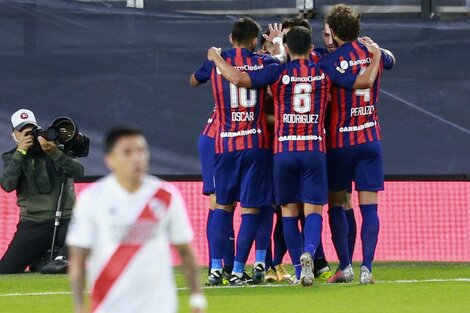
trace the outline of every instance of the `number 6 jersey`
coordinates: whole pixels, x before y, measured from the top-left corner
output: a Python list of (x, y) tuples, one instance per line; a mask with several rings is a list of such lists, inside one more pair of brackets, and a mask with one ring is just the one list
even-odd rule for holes
[(269, 84), (273, 93), (275, 112), (274, 153), (290, 151), (318, 151), (325, 152), (325, 136), (324, 126), (325, 112), (332, 80), (316, 64), (306, 59), (298, 59), (279, 66), (271, 65), (260, 71), (249, 73), (252, 85), (256, 88)]
[[(266, 119), (264, 113), (266, 88), (254, 89), (249, 89), (235, 86), (225, 79), (215, 66), (213, 62), (207, 61), (195, 72), (195, 79), (200, 83), (204, 83), (211, 79), (212, 83), (213, 94), (216, 106), (216, 116), (218, 124), (216, 135), (215, 152), (219, 153), (250, 149), (269, 149), (271, 146), (269, 132), (266, 125)], [(244, 48), (235, 48), (230, 50), (222, 52), (221, 56), (225, 61), (241, 71), (250, 72), (261, 70), (267, 65), (280, 62), (278, 60), (268, 55), (256, 54)]]

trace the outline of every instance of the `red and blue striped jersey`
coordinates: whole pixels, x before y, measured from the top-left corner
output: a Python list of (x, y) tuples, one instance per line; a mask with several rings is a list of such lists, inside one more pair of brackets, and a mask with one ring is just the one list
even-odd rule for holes
[(262, 70), (249, 73), (253, 87), (258, 88), (269, 84), (273, 93), (275, 113), (274, 148), (274, 153), (290, 151), (320, 151), (325, 152), (325, 137), (324, 122), (326, 106), (331, 85), (331, 80), (316, 64), (305, 59), (291, 61), (282, 65), (271, 65)]
[[(264, 113), (264, 99), (267, 88), (251, 89), (237, 87), (224, 78), (212, 62), (206, 61), (195, 74), (195, 77), (201, 84), (211, 79), (216, 108), (215, 116), (217, 121), (216, 143), (215, 152), (219, 153), (250, 149), (269, 149), (271, 146)], [(243, 48), (235, 48), (221, 53), (221, 55), (224, 60), (238, 69), (245, 72), (250, 72), (257, 71), (263, 68), (267, 65), (280, 62), (269, 55), (255, 54), (248, 50)]]
[(332, 76), (333, 87), (331, 93), (331, 104), (330, 123), (328, 133), (328, 140), (327, 144), (329, 148), (341, 148), (380, 140), (380, 129), (376, 106), (383, 67), (390, 70), (393, 66), (393, 60), (391, 56), (384, 52), (382, 54), (381, 63), (378, 75), (372, 88), (366, 89), (353, 89), (354, 81), (350, 84), (343, 85), (341, 81), (344, 76), (355, 77), (362, 74), (370, 63), (372, 55), (368, 51), (366, 47), (357, 41), (352, 41), (345, 44), (333, 52), (323, 56), (320, 62), (322, 68)]
[(209, 118), (207, 121), (207, 123), (202, 132), (202, 134), (211, 138), (215, 138), (217, 129), (217, 125), (215, 116), (216, 112), (216, 108), (214, 106), (214, 109)]
[(312, 50), (309, 56), (309, 60), (314, 63), (317, 64), (318, 64), (322, 56), (317, 50)]

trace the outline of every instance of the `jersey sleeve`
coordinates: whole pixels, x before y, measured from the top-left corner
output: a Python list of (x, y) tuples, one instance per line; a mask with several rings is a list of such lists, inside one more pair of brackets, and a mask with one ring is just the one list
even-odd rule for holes
[(349, 89), (353, 89), (357, 76), (358, 75), (353, 74), (349, 71), (341, 69), (339, 66), (334, 66), (334, 64), (332, 63), (322, 61), (326, 58), (322, 58), (320, 62), (320, 67), (330, 78), (333, 84), (343, 88)]
[(252, 88), (259, 88), (264, 87), (273, 83), (277, 81), (282, 71), (282, 67), (276, 64), (271, 64), (260, 70), (248, 72), (248, 74), (250, 77)]
[(79, 196), (74, 207), (71, 221), (68, 227), (68, 230), (66, 238), (66, 242), (68, 246), (73, 246), (88, 249), (92, 247), (94, 239), (96, 238), (95, 233), (95, 223), (93, 217), (95, 215), (92, 197), (86, 189)]
[(206, 60), (194, 74), (196, 80), (200, 83), (204, 83), (208, 81), (211, 77), (212, 72), (214, 64), (213, 62)]
[(193, 239), (194, 234), (188, 216), (185, 202), (181, 194), (175, 186), (172, 190), (172, 198), (170, 206), (169, 225), (168, 229), (170, 242), (175, 245), (186, 244), (190, 243)]
[(393, 68), (394, 64), (393, 57), (386, 51), (382, 49), (381, 48), (382, 53), (381, 55), (383, 66), (385, 69), (389, 70)]
[(265, 54), (261, 57), (263, 57), (263, 63), (264, 65), (277, 64), (281, 64), (280, 60), (268, 54)]

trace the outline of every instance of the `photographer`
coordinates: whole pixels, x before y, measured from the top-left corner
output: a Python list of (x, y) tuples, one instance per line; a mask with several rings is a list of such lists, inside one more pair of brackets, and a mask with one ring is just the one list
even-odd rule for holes
[(14, 113), (11, 118), (13, 130), (12, 136), (17, 145), (14, 149), (2, 155), (4, 168), (0, 186), (7, 192), (17, 191), (17, 203), (20, 209), (20, 217), (15, 234), (0, 262), (0, 274), (22, 273), (31, 263), (36, 262), (44, 256), (46, 252), (51, 246), (54, 229), (54, 218), (60, 191), (61, 182), (64, 176), (68, 177), (64, 195), (62, 219), (57, 234), (56, 247), (59, 251), (56, 258), (42, 269), (42, 273), (65, 273), (68, 265), (65, 237), (75, 199), (74, 180), (84, 175), (84, 169), (81, 163), (62, 152), (54, 141), (48, 141), (41, 136), (35, 137), (31, 130), (38, 126), (33, 112), (25, 109), (21, 109)]

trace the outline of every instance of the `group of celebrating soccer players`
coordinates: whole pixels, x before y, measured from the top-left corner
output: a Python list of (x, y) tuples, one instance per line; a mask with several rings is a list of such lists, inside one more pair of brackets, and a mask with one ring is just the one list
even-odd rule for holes
[[(227, 282), (232, 285), (286, 280), (290, 276), (281, 264), (287, 248), (296, 274), (290, 281), (306, 286), (312, 285), (315, 277), (326, 278), (329, 283), (353, 282), (352, 256), (356, 235), (356, 223), (350, 201), (353, 180), (359, 197), (359, 204), (363, 221), (361, 231), (363, 261), (360, 270), (360, 284), (373, 284), (372, 267), (379, 231), (379, 219), (377, 211), (377, 192), (385, 188), (381, 154), (380, 131), (376, 107), (382, 69), (392, 69), (395, 60), (390, 51), (381, 48), (369, 37), (359, 37), (361, 16), (347, 5), (335, 5), (326, 16), (323, 25), (324, 48), (312, 49), (312, 29), (307, 20), (291, 19), (281, 24), (269, 25), (269, 32), (263, 34), (263, 48), (257, 52), (259, 24), (247, 17), (236, 20), (229, 38), (233, 48), (226, 51), (212, 47), (208, 52), (208, 58), (190, 78), (191, 85), (196, 86), (211, 80), (215, 104), (215, 109), (200, 137), (198, 145), (202, 166), (204, 193), (210, 196), (210, 208), (207, 221), (207, 235), (210, 259), (208, 285), (218, 285)], [(332, 276), (321, 243), (323, 206), (327, 203), (332, 239), (339, 261), (338, 269)], [(232, 216), (237, 202), (240, 203), (242, 220), (235, 243)], [(255, 261), (252, 278), (245, 273), (245, 264), (254, 241), (255, 243)], [(274, 233), (274, 243), (271, 247), (274, 213), (279, 215)]]

